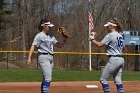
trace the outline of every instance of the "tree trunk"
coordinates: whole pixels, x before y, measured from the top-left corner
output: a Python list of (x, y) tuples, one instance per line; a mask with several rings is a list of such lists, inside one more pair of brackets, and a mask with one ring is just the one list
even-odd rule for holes
[[(26, 14), (24, 13), (26, 13), (25, 10), (26, 9), (25, 6), (26, 8), (25, 1), (26, 0), (22, 0), (21, 5), (22, 10), (20, 11), (22, 11), (21, 15), (22, 13), (21, 18), (21, 22), (22, 36), (22, 47), (23, 51), (26, 51), (26, 41), (25, 34), (25, 30), (26, 26), (25, 28), (26, 23), (25, 25), (25, 21), (26, 17), (25, 19)], [(23, 57), (27, 56), (25, 55), (27, 54), (23, 53)]]

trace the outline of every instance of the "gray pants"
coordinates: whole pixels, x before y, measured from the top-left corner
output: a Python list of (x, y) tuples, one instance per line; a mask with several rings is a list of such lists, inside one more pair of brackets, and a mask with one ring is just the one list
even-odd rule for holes
[(39, 60), (39, 65), (40, 65), (43, 76), (43, 81), (49, 81), (49, 83), (52, 79), (52, 75), (53, 63), (53, 56), (51, 55), (39, 55), (38, 62)]
[(107, 80), (112, 74), (113, 76), (113, 78), (116, 84), (121, 84), (122, 83), (121, 80), (122, 69), (124, 62), (124, 58), (122, 57), (111, 57), (110, 56), (109, 61), (106, 65), (103, 71), (100, 79), (101, 81), (102, 82), (100, 83), (107, 84)]

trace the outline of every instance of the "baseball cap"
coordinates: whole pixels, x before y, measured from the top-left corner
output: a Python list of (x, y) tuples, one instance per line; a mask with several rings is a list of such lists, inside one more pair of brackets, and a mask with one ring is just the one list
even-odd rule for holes
[(55, 26), (50, 22), (46, 22), (46, 23), (41, 24), (41, 26), (47, 25), (47, 26), (51, 27)]
[(111, 25), (112, 26), (117, 26), (117, 25), (111, 22), (107, 22), (104, 26), (106, 27)]

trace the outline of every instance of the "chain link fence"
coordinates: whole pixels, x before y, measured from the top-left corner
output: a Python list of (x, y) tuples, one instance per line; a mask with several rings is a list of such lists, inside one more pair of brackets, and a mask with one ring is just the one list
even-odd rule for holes
[[(59, 70), (76, 70), (80, 71), (81, 70), (88, 71), (89, 69), (89, 53), (85, 53), (65, 52), (56, 52), (54, 55), (54, 69)], [(36, 69), (40, 69), (38, 62), (38, 53), (36, 52), (35, 51), (32, 57), (32, 64), (28, 65), (27, 63), (28, 51), (25, 52), (21, 51), (13, 51), (7, 52), (9, 51), (2, 52), (1, 50), (0, 55), (0, 68), (8, 68), (6, 69), (15, 68), (23, 68)], [(124, 70), (129, 71), (137, 70), (138, 72), (140, 69), (140, 64), (139, 66), (140, 60), (140, 54), (124, 54), (125, 62), (124, 66)], [(91, 64), (92, 70), (97, 70), (97, 71), (102, 69), (108, 61), (108, 57), (104, 54), (106, 53), (92, 53), (92, 59)]]

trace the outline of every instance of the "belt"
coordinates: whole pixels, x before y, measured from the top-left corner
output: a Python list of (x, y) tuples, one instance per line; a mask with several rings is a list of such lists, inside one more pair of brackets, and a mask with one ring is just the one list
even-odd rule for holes
[(110, 58), (111, 57), (124, 57), (121, 55), (109, 55), (108, 57)]
[(49, 55), (53, 56), (53, 54), (49, 53), (37, 53), (40, 55)]

